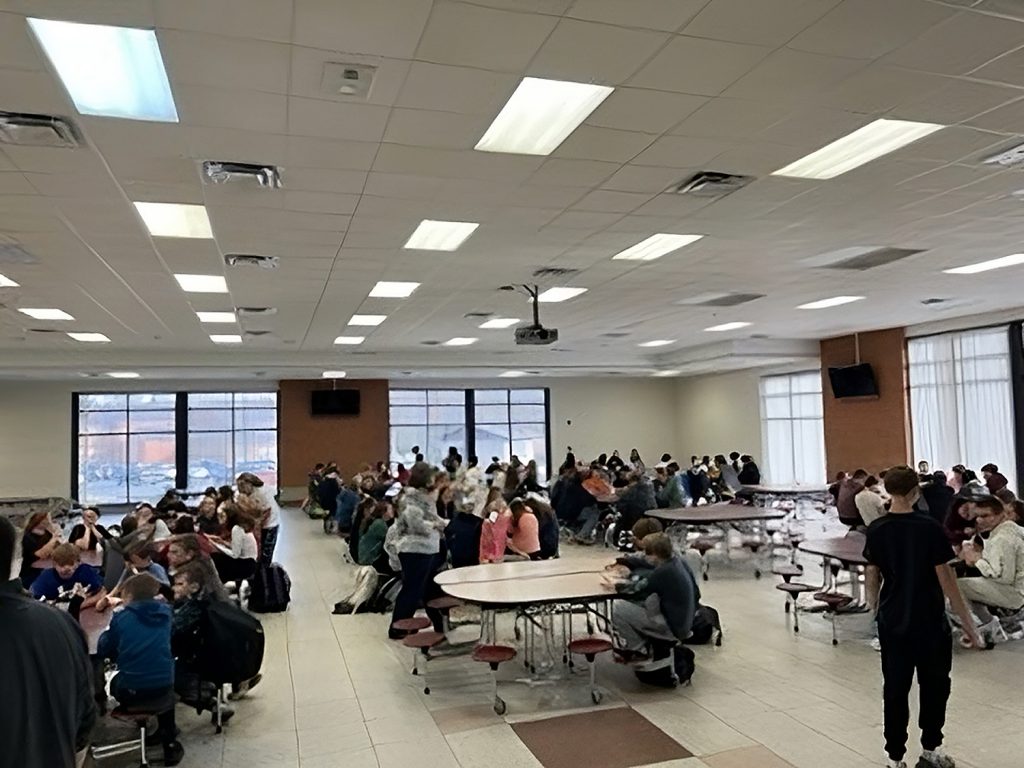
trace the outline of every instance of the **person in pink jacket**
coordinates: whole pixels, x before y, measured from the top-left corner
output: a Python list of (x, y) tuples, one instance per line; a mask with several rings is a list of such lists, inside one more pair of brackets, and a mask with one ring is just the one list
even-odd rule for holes
[(539, 521), (528, 505), (521, 499), (516, 498), (510, 505), (512, 535), (507, 544), (507, 548), (513, 553), (527, 557), (533, 560), (541, 559), (541, 549), (539, 537)]

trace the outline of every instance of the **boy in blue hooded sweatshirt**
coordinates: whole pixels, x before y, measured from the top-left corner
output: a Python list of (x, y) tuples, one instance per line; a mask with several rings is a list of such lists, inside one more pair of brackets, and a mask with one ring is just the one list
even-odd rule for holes
[[(140, 574), (127, 579), (121, 587), (126, 606), (112, 618), (110, 627), (99, 639), (97, 656), (117, 662), (118, 672), (109, 685), (111, 694), (122, 705), (128, 706), (161, 698), (173, 690), (174, 662), (171, 653), (172, 610), (166, 603), (155, 600), (160, 590), (160, 583), (149, 574)], [(184, 757), (184, 749), (176, 739), (176, 728), (173, 707), (158, 715), (159, 729), (164, 752), (164, 764), (169, 766), (178, 765)]]

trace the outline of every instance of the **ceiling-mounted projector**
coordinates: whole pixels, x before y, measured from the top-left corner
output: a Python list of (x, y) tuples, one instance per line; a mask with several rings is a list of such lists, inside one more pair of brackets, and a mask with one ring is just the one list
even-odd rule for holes
[[(557, 329), (546, 328), (540, 323), (538, 298), (539, 292), (538, 286), (523, 285), (519, 287), (531, 297), (533, 311), (533, 324), (516, 328), (514, 332), (514, 337), (516, 345), (548, 345), (557, 342), (560, 334)], [(503, 290), (516, 290), (517, 286), (502, 286)]]

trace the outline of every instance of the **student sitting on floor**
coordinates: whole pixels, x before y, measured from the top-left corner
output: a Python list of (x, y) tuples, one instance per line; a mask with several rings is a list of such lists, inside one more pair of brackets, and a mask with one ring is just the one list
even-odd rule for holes
[(643, 539), (644, 558), (628, 557), (617, 560), (613, 568), (626, 578), (619, 590), (629, 592), (631, 599), (617, 602), (613, 616), (613, 627), (621, 642), (620, 655), (627, 657), (644, 656), (651, 638), (682, 642), (690, 636), (697, 603), (694, 579), (687, 566), (674, 552), (670, 538), (665, 533), (652, 533)]
[(533, 513), (538, 521), (539, 528), (538, 532), (540, 548), (540, 559), (550, 559), (559, 557), (559, 525), (553, 509), (544, 499), (536, 495), (532, 494), (526, 497), (523, 501)]
[(154, 549), (151, 544), (144, 543), (127, 552), (127, 565), (115, 587), (96, 603), (97, 610), (103, 611), (108, 607), (119, 603), (125, 582), (130, 578), (141, 573), (147, 573), (157, 580), (162, 587), (170, 587), (170, 580), (165, 569), (159, 564), (154, 562), (152, 558)]
[[(122, 705), (129, 706), (159, 699), (171, 692), (174, 680), (174, 665), (171, 653), (171, 630), (172, 612), (170, 606), (154, 599), (159, 591), (159, 583), (150, 575), (142, 574), (131, 578), (123, 586), (125, 608), (113, 617), (110, 627), (99, 639), (97, 655), (102, 658), (117, 662), (118, 671), (110, 684), (111, 695)], [(174, 709), (172, 705), (168, 710), (158, 715), (159, 731), (164, 753), (164, 765), (178, 765), (184, 757), (184, 749), (176, 739)]]
[(210, 554), (221, 581), (226, 584), (230, 582), (239, 582), (249, 579), (255, 574), (257, 562), (258, 549), (254, 533), (254, 521), (242, 512), (237, 506), (229, 505), (226, 509), (231, 533), (230, 546), (230, 554), (219, 549)]
[(104, 526), (98, 524), (99, 510), (94, 507), (86, 507), (82, 513), (82, 522), (73, 527), (68, 537), (68, 542), (74, 544), (84, 551), (96, 551), (100, 544), (112, 536)]
[(97, 604), (106, 595), (101, 578), (96, 568), (80, 562), (81, 550), (73, 544), (65, 543), (57, 546), (52, 553), (53, 567), (44, 570), (31, 586), (32, 596), (52, 601), (75, 601), (76, 596), (82, 598), (74, 613), (80, 608), (87, 608)]
[(960, 590), (982, 624), (981, 635), (993, 639), (1004, 639), (999, 620), (992, 615), (991, 608), (998, 608), (1018, 611), (1024, 608), (1024, 530), (1014, 522), (1008, 509), (995, 497), (975, 502), (975, 523), (980, 533), (989, 535), (983, 542), (969, 541), (963, 545), (960, 556), (967, 565), (977, 568), (981, 575), (957, 579)]
[(375, 502), (368, 515), (363, 518), (360, 524), (360, 533), (358, 543), (358, 564), (364, 566), (372, 566), (378, 573), (391, 574), (388, 555), (384, 551), (384, 544), (390, 524), (394, 517), (394, 512), (391, 506), (385, 502)]

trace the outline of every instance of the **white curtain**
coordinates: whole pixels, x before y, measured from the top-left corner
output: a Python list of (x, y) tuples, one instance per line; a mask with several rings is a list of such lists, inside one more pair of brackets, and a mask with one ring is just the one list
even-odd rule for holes
[(948, 470), (959, 462), (977, 471), (983, 464), (994, 463), (1008, 479), (1012, 488), (1016, 488), (1016, 461), (1014, 437), (1014, 417), (1011, 388), (1008, 329), (1000, 327), (939, 335), (909, 340), (908, 347), (911, 416), (915, 461), (928, 461), (933, 468)]
[(765, 482), (776, 484), (821, 484), (825, 479), (825, 456), (821, 375), (819, 370), (792, 374), (761, 377), (760, 384), (763, 457), (762, 468)]

